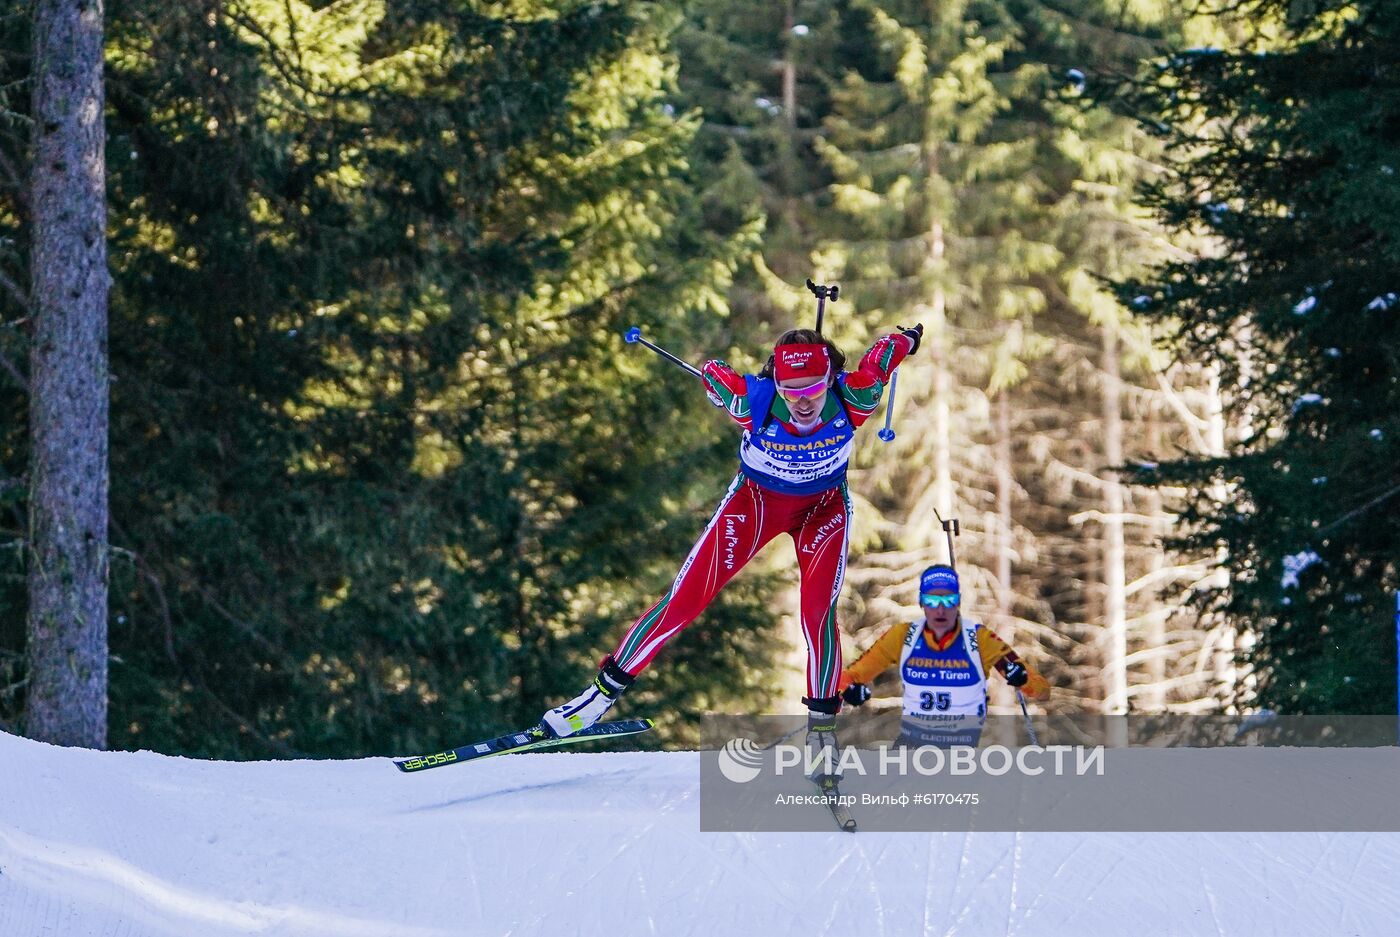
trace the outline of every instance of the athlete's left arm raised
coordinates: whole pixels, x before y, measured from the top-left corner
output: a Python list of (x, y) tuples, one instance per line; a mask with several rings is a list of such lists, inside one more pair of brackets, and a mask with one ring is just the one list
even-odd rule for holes
[(838, 389), (855, 426), (861, 426), (877, 409), (885, 386), (902, 361), (917, 348), (917, 339), (904, 332), (897, 332), (883, 336), (875, 342), (862, 358), (857, 369), (843, 374), (838, 382)]

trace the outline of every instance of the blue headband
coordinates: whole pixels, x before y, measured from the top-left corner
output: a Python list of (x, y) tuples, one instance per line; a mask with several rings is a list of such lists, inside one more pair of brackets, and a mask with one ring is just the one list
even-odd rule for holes
[(945, 566), (935, 566), (927, 569), (922, 573), (920, 588), (921, 593), (927, 593), (940, 589), (960, 592), (959, 579), (957, 573)]

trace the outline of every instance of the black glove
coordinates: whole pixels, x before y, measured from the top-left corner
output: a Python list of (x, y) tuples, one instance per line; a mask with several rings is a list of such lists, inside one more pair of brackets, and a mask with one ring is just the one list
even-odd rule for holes
[(870, 687), (866, 684), (854, 683), (848, 686), (841, 694), (845, 702), (853, 706), (860, 706), (866, 702), (871, 698), (872, 694)]
[(1024, 686), (1027, 683), (1029, 674), (1026, 666), (1018, 661), (1007, 661), (1003, 670), (1003, 674), (1007, 683), (1011, 686), (1017, 688)]
[(912, 356), (917, 353), (920, 346), (923, 332), (923, 324), (918, 324), (911, 328), (898, 327), (898, 331), (906, 337), (912, 340), (913, 344), (908, 354)]

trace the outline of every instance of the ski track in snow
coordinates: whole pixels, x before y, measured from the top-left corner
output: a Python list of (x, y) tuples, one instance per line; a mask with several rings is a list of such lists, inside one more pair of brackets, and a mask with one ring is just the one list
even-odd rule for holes
[(697, 757), (694, 753), (524, 754), (404, 776), (387, 760), (217, 763), (151, 754), (64, 749), (0, 735), (0, 937), (340, 937), (500, 935), (858, 934), (881, 937), (919, 933), (946, 937), (1224, 935), (1324, 937), (1393, 933), (1400, 914), (1400, 833), (1236, 833), (700, 833)]

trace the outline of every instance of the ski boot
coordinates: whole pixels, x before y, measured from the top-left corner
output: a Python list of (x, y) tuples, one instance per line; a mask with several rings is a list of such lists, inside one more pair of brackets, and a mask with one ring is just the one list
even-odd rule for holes
[(807, 777), (820, 785), (828, 778), (833, 785), (839, 778), (839, 752), (836, 734), (836, 716), (840, 708), (840, 697), (825, 698), (802, 698), (809, 708), (805, 744), (805, 763), (813, 773)]
[(568, 702), (547, 712), (542, 718), (541, 725), (552, 738), (563, 738), (594, 725), (633, 683), (636, 678), (617, 667), (612, 657), (608, 656), (602, 661), (600, 672), (595, 680), (585, 691)]

